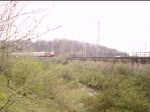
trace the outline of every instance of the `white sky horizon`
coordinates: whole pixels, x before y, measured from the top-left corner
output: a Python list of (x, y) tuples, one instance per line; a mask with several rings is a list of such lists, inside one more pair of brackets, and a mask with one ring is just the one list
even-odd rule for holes
[(149, 40), (150, 34), (150, 1), (31, 1), (28, 7), (32, 9), (40, 8), (43, 9), (48, 9), (52, 8), (52, 9), (48, 16), (43, 22), (40, 29), (39, 30), (41, 31), (47, 28), (52, 29), (58, 26), (62, 25), (63, 26), (58, 29), (50, 32), (38, 39), (48, 40), (52, 40), (56, 38), (61, 39), (77, 40), (79, 41), (91, 43), (95, 44), (97, 43), (98, 27), (98, 23), (96, 22), (100, 21), (100, 34), (99, 45), (101, 45), (107, 47), (116, 49), (120, 51), (127, 52), (135, 52), (133, 51), (139, 52), (137, 51), (149, 52), (150, 50), (150, 38)]

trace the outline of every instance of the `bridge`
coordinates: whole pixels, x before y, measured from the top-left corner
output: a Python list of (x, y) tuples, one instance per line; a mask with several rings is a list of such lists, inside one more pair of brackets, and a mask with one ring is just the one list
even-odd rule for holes
[(100, 56), (96, 57), (84, 57), (86, 56), (78, 57), (67, 57), (67, 60), (77, 60), (84, 61), (88, 60), (97, 61), (112, 62), (116, 63), (117, 62), (121, 62), (126, 63), (130, 62), (134, 64), (135, 63), (150, 64), (150, 52), (133, 52), (129, 54), (125, 53), (106, 53)]

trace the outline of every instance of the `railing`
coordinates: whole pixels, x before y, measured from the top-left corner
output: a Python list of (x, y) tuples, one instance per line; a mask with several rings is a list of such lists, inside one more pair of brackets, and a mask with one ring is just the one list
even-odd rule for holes
[(142, 57), (150, 57), (150, 52), (133, 52), (129, 53), (129, 56)]
[(150, 52), (131, 52), (129, 53), (107, 53), (99, 54), (98, 58), (99, 57), (150, 57)]

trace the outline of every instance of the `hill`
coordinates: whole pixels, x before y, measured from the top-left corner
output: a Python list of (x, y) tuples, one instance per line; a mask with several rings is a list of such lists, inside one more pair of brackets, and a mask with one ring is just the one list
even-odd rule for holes
[(88, 56), (92, 57), (97, 56), (103, 56), (105, 52), (106, 53), (121, 53), (121, 52), (115, 49), (106, 47), (104, 46), (92, 44), (91, 43), (81, 42), (73, 40), (60, 39), (56, 39), (52, 41), (47, 41), (43, 40), (37, 41), (33, 43), (32, 44), (32, 48), (36, 51), (54, 51), (57, 56)]
[[(20, 40), (20, 43), (17, 43), (13, 41), (9, 41), (6, 43), (4, 44), (7, 44), (10, 50), (8, 51), (12, 52), (27, 51), (44, 52), (42, 51), (47, 52), (51, 51), (55, 52), (55, 55), (58, 56), (66, 57), (71, 56), (83, 56), (92, 57), (101, 56), (105, 56), (105, 54), (110, 53), (122, 53), (124, 52), (119, 51), (115, 49), (106, 47), (107, 46), (98, 45), (90, 43), (82, 42), (74, 40), (60, 39), (56, 39), (51, 41), (42, 40), (38, 40), (40, 41), (33, 42), (30, 40)], [(4, 43), (1, 40), (0, 44)], [(125, 56), (127, 53), (124, 53)], [(11, 45), (13, 46), (10, 46)]]

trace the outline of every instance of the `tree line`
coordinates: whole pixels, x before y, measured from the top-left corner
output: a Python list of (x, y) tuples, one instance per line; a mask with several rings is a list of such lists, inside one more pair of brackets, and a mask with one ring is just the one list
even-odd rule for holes
[[(121, 52), (115, 49), (106, 47), (104, 46), (94, 44), (83, 42), (78, 41), (74, 40), (60, 39), (53, 39), (55, 40), (48, 41), (44, 40), (40, 40), (35, 42), (28, 41), (28, 45), (26, 42), (26, 45), (30, 46), (30, 50), (31, 49), (34, 51), (40, 52), (43, 51), (47, 51), (45, 52), (51, 51), (55, 52), (56, 56), (85, 56), (93, 57), (98, 55), (99, 56), (104, 56), (104, 54), (111, 53), (121, 53)], [(26, 48), (26, 46), (23, 47)]]

